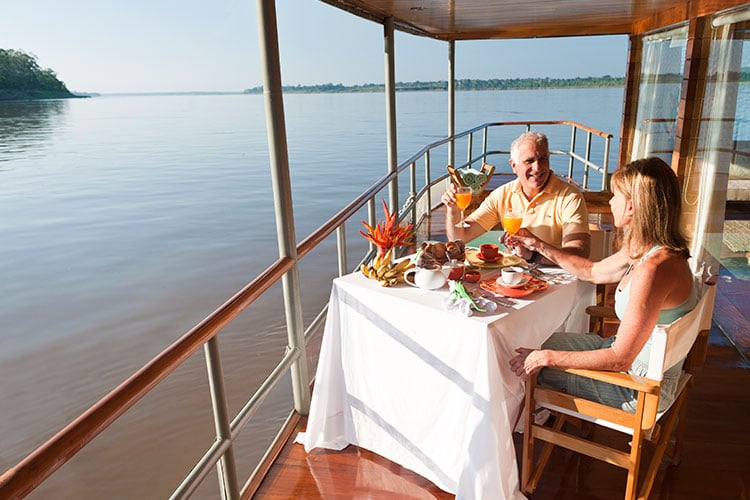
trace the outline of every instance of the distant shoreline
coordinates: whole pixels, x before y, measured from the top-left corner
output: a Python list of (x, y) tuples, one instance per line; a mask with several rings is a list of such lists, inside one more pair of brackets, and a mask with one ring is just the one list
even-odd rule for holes
[(30, 100), (44, 100), (67, 99), (88, 97), (87, 95), (71, 93), (67, 91), (56, 91), (33, 89), (28, 90), (10, 89), (0, 89), (0, 102), (7, 101)]
[[(601, 77), (581, 77), (568, 79), (554, 78), (532, 78), (498, 79), (481, 80), (477, 79), (464, 79), (456, 80), (455, 87), (457, 91), (496, 90), (523, 90), (546, 89), (581, 88), (624, 87), (625, 78), (606, 75)], [(385, 91), (385, 85), (371, 83), (360, 85), (346, 86), (342, 84), (328, 84), (284, 86), (283, 91), (287, 93), (373, 93)], [(417, 91), (448, 91), (448, 84), (447, 80), (423, 82), (396, 82), (396, 92)], [(254, 87), (243, 91), (247, 94), (258, 94), (263, 93), (263, 87)]]

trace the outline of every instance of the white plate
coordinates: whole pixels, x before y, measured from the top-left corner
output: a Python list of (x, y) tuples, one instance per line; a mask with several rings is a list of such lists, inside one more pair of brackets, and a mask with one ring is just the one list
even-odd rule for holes
[(500, 276), (496, 280), (497, 283), (502, 286), (508, 288), (520, 288), (524, 286), (528, 283), (529, 279), (525, 277), (518, 283), (514, 285), (510, 285), (505, 283)]

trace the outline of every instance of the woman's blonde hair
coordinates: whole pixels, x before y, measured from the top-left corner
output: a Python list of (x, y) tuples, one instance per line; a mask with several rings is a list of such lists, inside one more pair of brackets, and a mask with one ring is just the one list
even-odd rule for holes
[(626, 198), (632, 201), (634, 207), (632, 221), (623, 236), (623, 244), (627, 245), (634, 259), (640, 257), (651, 247), (657, 245), (682, 255), (687, 258), (689, 254), (688, 241), (680, 230), (681, 204), (681, 189), (676, 175), (667, 163), (655, 156), (631, 162), (613, 173), (611, 179), (611, 186), (622, 192)]

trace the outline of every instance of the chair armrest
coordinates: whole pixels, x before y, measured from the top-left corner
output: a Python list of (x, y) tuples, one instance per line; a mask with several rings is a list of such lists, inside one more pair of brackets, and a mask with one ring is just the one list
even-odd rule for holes
[(584, 311), (590, 316), (599, 317), (609, 319), (617, 319), (614, 308), (607, 306), (588, 306)]
[(660, 381), (647, 378), (626, 373), (601, 370), (578, 369), (570, 368), (561, 370), (567, 373), (597, 380), (648, 394), (657, 394), (661, 385)]

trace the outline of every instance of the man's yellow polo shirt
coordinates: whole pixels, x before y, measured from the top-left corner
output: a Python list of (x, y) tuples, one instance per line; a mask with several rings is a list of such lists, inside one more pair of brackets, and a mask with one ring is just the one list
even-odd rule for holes
[(579, 233), (589, 234), (588, 215), (586, 204), (580, 191), (574, 186), (564, 181), (551, 172), (551, 176), (544, 189), (531, 200), (527, 200), (522, 191), (518, 178), (493, 190), (476, 210), (467, 217), (467, 221), (478, 223), (485, 231), (489, 231), (502, 222), (502, 216), (505, 211), (516, 210), (524, 212), (523, 226), (545, 242), (561, 247), (564, 236)]

